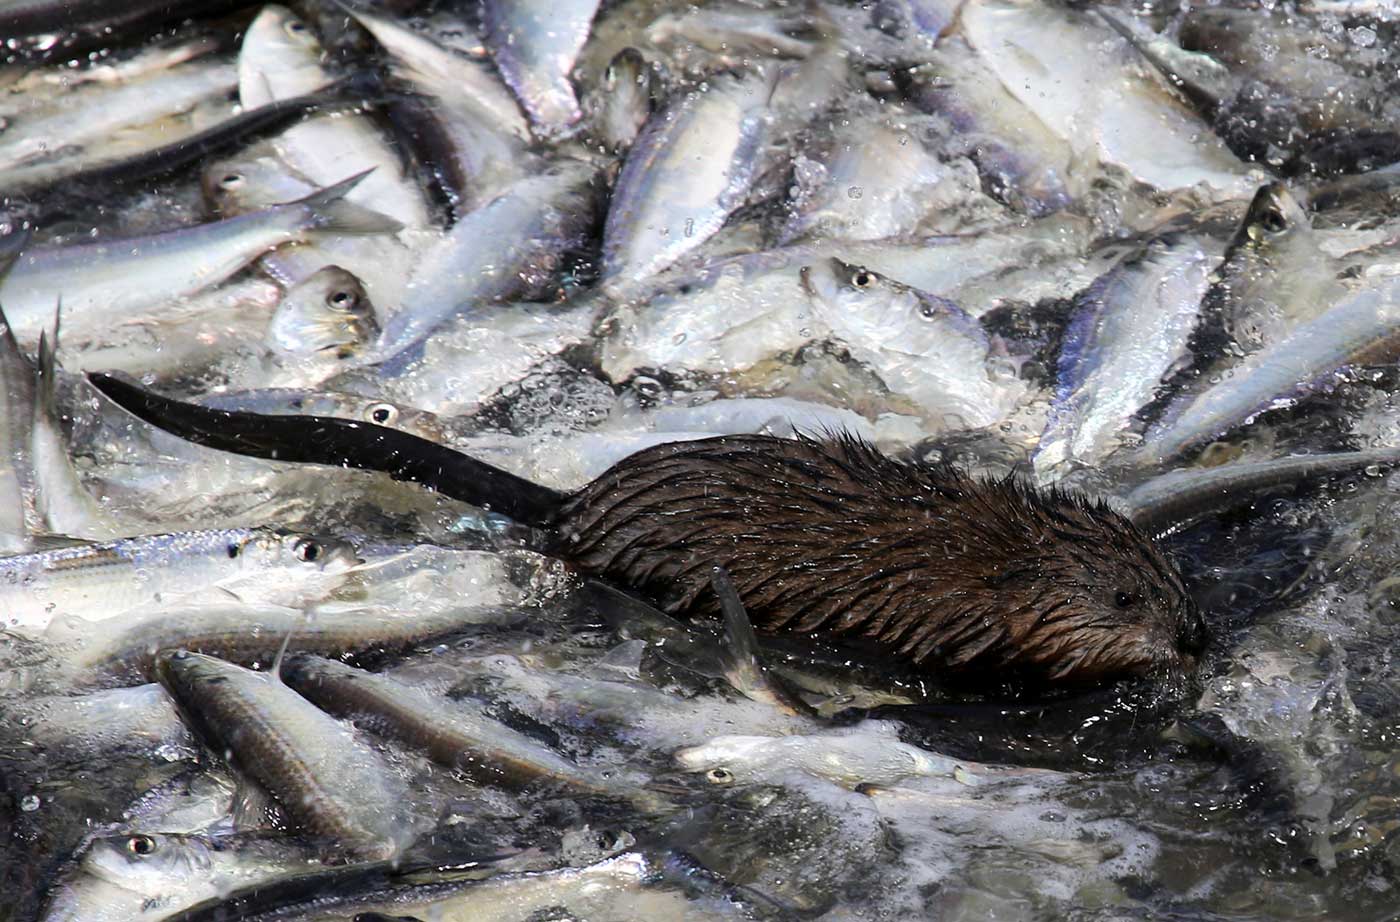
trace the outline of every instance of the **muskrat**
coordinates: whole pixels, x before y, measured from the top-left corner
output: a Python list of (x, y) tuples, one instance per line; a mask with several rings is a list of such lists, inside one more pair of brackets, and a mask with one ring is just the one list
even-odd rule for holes
[(726, 567), (759, 631), (856, 639), (942, 680), (1002, 683), (1087, 684), (1141, 676), (1175, 680), (1193, 670), (1205, 644), (1205, 626), (1175, 567), (1149, 536), (1104, 504), (1056, 489), (1036, 489), (1015, 478), (979, 479), (950, 466), (903, 463), (846, 434), (820, 439), (741, 435), (665, 444), (636, 452), (573, 494), (560, 493), (407, 433), (359, 421), (307, 416), (276, 416), (216, 410), (170, 400), (108, 375), (89, 376), (98, 389), (136, 416), (195, 442), (254, 456), (379, 470), (497, 511), (543, 531), (542, 548), (588, 573), (647, 595), (670, 613), (707, 613), (719, 609), (708, 583), (713, 566)]

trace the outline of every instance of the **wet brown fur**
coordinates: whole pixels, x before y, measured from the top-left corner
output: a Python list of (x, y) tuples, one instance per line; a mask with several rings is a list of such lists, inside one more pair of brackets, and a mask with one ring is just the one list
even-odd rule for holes
[(1174, 567), (1148, 537), (1106, 506), (1060, 490), (1035, 490), (1015, 479), (977, 480), (953, 468), (899, 463), (851, 436), (792, 440), (761, 436), (731, 436), (656, 446), (628, 457), (566, 500), (555, 519), (552, 550), (586, 570), (647, 593), (671, 613), (712, 613), (718, 608), (707, 581), (713, 565), (727, 567), (759, 631), (858, 636), (921, 668), (951, 678), (1093, 683), (1131, 675), (1179, 676), (1193, 667), (1204, 641), (1203, 624)]

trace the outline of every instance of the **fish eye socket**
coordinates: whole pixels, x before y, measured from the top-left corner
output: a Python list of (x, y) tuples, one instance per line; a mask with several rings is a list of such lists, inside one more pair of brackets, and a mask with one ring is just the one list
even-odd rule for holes
[(243, 183), (243, 175), (236, 173), (229, 173), (220, 178), (219, 185), (226, 189), (231, 189), (236, 188)]
[(1283, 215), (1275, 209), (1270, 209), (1260, 216), (1259, 223), (1266, 231), (1272, 234), (1280, 233), (1287, 229), (1287, 222)]
[(293, 555), (302, 562), (313, 563), (320, 559), (323, 555), (323, 547), (314, 539), (302, 538), (293, 545)]
[(734, 782), (734, 776), (729, 770), (721, 767), (711, 768), (706, 774), (706, 778), (710, 783), (723, 785)]
[(867, 270), (858, 268), (853, 271), (850, 282), (853, 287), (860, 290), (864, 290), (869, 288), (875, 284), (875, 276)]
[(133, 835), (126, 840), (125, 845), (127, 852), (133, 856), (144, 857), (153, 854), (157, 848), (157, 843), (152, 837), (144, 835)]
[(1126, 610), (1132, 608), (1142, 601), (1142, 597), (1138, 594), (1129, 591), (1119, 590), (1114, 594), (1114, 606), (1120, 610)]
[(369, 408), (367, 414), (369, 418), (374, 424), (385, 425), (392, 423), (397, 417), (397, 410), (393, 407), (386, 404), (376, 404)]
[(338, 290), (330, 293), (326, 298), (326, 302), (331, 308), (344, 311), (349, 311), (353, 306), (355, 302), (355, 296), (350, 292), (343, 290)]

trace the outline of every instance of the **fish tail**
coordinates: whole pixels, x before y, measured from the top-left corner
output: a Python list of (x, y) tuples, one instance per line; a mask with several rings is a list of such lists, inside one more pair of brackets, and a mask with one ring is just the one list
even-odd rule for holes
[(405, 227), (402, 223), (391, 217), (347, 200), (346, 196), (374, 170), (370, 169), (319, 190), (291, 204), (302, 206), (308, 212), (306, 228), (310, 232), (366, 235), (395, 233)]

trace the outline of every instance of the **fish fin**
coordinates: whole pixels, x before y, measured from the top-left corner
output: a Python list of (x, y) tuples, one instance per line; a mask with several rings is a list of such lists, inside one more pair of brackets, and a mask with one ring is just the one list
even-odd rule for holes
[(720, 656), (720, 664), (725, 678), (735, 690), (752, 700), (768, 703), (790, 714), (811, 714), (810, 709), (780, 684), (776, 677), (769, 674), (759, 659), (757, 637), (746, 609), (730, 576), (724, 567), (716, 566), (711, 569), (710, 583), (719, 599), (724, 621), (724, 643)]
[(402, 223), (386, 215), (346, 200), (346, 196), (374, 171), (370, 169), (330, 186), (321, 189), (293, 203), (301, 205), (310, 211), (310, 230), (316, 232), (367, 235), (396, 233), (404, 227)]
[(310, 610), (304, 610), (301, 619), (288, 630), (282, 641), (269, 671), (272, 681), (280, 685), (285, 685), (282, 679), (282, 668), (291, 640), (298, 631), (304, 629), (309, 623), (312, 616)]
[(35, 361), (35, 403), (34, 410), (35, 418), (46, 418), (57, 422), (56, 393), (56, 355), (60, 330), (59, 315), (61, 308), (61, 303), (55, 312), (55, 318), (51, 341), (47, 331), (41, 331)]

